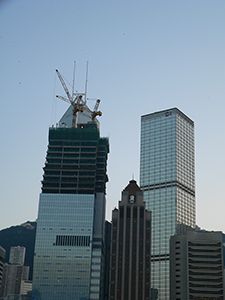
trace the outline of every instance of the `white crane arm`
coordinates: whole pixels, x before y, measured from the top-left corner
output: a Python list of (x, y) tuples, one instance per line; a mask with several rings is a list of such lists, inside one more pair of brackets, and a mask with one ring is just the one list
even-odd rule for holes
[(72, 104), (72, 98), (66, 85), (63, 78), (58, 70), (56, 68), (56, 72), (62, 85), (64, 89), (71, 104)]
[(100, 103), (100, 99), (99, 98), (96, 102), (93, 112), (96, 112), (98, 108)]
[(66, 102), (71, 104), (70, 100), (62, 96), (56, 95), (56, 97)]

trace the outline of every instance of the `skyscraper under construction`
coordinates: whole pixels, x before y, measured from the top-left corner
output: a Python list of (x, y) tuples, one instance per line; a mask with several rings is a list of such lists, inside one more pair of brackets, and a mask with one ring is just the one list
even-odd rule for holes
[(40, 197), (35, 248), (33, 282), (33, 299), (51, 300), (88, 299), (102, 299), (103, 288), (102, 284), (104, 265), (104, 238), (105, 204), (105, 190), (108, 179), (106, 171), (107, 165), (107, 158), (109, 151), (109, 143), (108, 138), (100, 138), (99, 123), (95, 118), (96, 114), (96, 106), (93, 112), (88, 107), (82, 94), (76, 94), (74, 101), (72, 96), (69, 98), (71, 105), (59, 122), (58, 126), (49, 129), (49, 141)]

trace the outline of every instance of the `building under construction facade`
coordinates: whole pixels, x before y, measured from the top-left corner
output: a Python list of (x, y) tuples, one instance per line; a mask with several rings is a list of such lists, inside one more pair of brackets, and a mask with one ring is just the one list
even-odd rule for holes
[(77, 113), (76, 126), (73, 117), (74, 110), (72, 104), (56, 127), (49, 128), (49, 141), (42, 184), (42, 192), (40, 196), (36, 238), (34, 261), (33, 286), (32, 299), (52, 300), (84, 299), (103, 299), (104, 257), (104, 233), (105, 211), (105, 190), (108, 179), (106, 171), (109, 148), (108, 138), (101, 138), (99, 131), (99, 122), (93, 119), (93, 115), (84, 102), (82, 112)]

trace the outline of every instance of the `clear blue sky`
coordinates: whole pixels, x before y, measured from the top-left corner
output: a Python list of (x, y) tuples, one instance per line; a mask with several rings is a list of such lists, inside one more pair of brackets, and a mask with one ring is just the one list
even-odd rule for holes
[(134, 174), (135, 179), (139, 182), (140, 125), (141, 115), (173, 107), (177, 107), (195, 121), (196, 165), (196, 182), (197, 224), (204, 229), (225, 231), (225, 186), (224, 182), (225, 152), (225, 6), (224, 0), (169, 0), (124, 1), (66, 0), (60, 1), (0, 0), (0, 42), (1, 140), (1, 185), (0, 190), (1, 208), (0, 229), (29, 220), (36, 220), (39, 196), (48, 140), (48, 128), (59, 120), (67, 108), (67, 104), (60, 100), (55, 100), (55, 94), (64, 95), (64, 91), (55, 73), (56, 67), (72, 84), (73, 62), (77, 61), (76, 88), (79, 92), (84, 92), (86, 62), (89, 61), (88, 98), (101, 98), (101, 135), (110, 137), (110, 153), (108, 163), (108, 172), (110, 180), (107, 186), (107, 219), (111, 220), (111, 211), (118, 203), (122, 191)]

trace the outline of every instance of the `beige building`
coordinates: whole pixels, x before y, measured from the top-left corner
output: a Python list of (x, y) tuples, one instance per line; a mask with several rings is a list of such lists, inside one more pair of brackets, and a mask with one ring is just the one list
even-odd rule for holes
[(202, 300), (223, 300), (224, 287), (223, 278), (223, 249), (222, 232), (200, 232), (190, 231), (185, 235), (176, 235), (171, 237), (170, 242), (170, 300), (187, 300), (191, 299)]
[(131, 180), (127, 187), (122, 191), (122, 199), (119, 203), (119, 209), (114, 209), (112, 213), (111, 253), (110, 254), (110, 276), (109, 280), (110, 284), (109, 289), (109, 299), (122, 300), (145, 300), (150, 299), (150, 293), (151, 287), (150, 283), (151, 267), (151, 212), (148, 212), (145, 208), (145, 204), (143, 201), (143, 193), (140, 189), (135, 180)]

